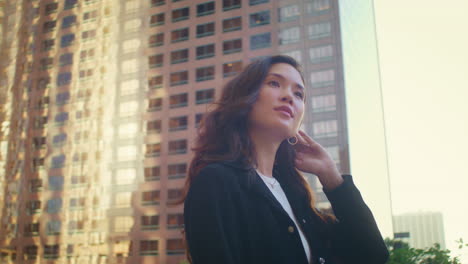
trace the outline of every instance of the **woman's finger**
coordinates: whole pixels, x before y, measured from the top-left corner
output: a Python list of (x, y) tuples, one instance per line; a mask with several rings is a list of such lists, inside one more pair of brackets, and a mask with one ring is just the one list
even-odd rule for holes
[(307, 141), (307, 145), (311, 147), (317, 144), (311, 137), (307, 135), (304, 131), (300, 130), (299, 133), (299, 134), (305, 141), (306, 143)]

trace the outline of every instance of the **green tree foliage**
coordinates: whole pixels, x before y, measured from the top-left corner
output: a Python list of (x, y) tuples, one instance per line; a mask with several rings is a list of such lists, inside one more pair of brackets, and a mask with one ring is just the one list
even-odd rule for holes
[[(462, 264), (457, 257), (452, 258), (450, 255), (450, 250), (446, 249), (445, 250), (441, 249), (439, 244), (435, 244), (432, 247), (424, 249), (417, 249), (409, 247), (407, 243), (397, 240), (393, 240), (386, 238), (385, 242), (390, 253), (389, 262), (388, 260), (387, 264)], [(463, 241), (460, 239), (459, 243), (461, 248), (462, 247), (467, 245), (463, 245)]]

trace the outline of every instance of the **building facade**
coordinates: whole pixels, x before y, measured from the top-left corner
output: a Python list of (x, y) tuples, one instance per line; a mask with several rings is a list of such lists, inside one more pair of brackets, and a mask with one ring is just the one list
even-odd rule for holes
[[(2, 203), (0, 219), (0, 248), (9, 253), (2, 258), (8, 263), (34, 263), (46, 261), (53, 263), (182, 263), (185, 259), (182, 206), (172, 206), (171, 202), (180, 197), (190, 159), (198, 122), (220, 94), (221, 86), (251, 61), (263, 56), (285, 54), (296, 58), (303, 66), (307, 90), (306, 118), (302, 127), (330, 152), (343, 173), (350, 173), (339, 10), (337, 0), (228, 0), (218, 1), (144, 0), (74, 0), (54, 1), (24, 0), (13, 3), (3, 2), (2, 43), (1, 77), (2, 101), (2, 121), (6, 126), (2, 135)], [(314, 175), (306, 175), (315, 191), (318, 207), (328, 207), (327, 202)]]
[(415, 213), (410, 213), (393, 216), (394, 225), (395, 239), (400, 239), (407, 243), (412, 247), (422, 249), (432, 247), (437, 242), (443, 250), (446, 248), (445, 241), (445, 236), (443, 220), (443, 215), (439, 212), (419, 212)]

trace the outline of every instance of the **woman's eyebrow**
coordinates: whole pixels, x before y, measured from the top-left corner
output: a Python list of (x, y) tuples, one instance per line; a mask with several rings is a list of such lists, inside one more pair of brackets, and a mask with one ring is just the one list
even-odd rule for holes
[[(268, 73), (267, 76), (268, 78), (268, 75), (272, 75), (277, 77), (283, 80), (286, 80), (286, 78), (282, 75), (278, 73)], [(304, 90), (304, 88), (301, 84), (297, 83), (295, 83), (297, 88), (301, 89), (299, 90)]]

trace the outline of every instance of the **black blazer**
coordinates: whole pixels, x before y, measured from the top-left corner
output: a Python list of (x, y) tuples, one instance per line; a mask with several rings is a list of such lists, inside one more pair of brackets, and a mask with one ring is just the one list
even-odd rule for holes
[[(307, 260), (297, 228), (289, 216), (267, 187), (255, 170), (242, 168), (238, 162), (226, 162), (213, 163), (203, 168), (193, 181), (185, 201), (184, 211), (186, 239), (193, 264), (307, 264)], [(310, 207), (306, 197), (293, 192), (286, 186), (280, 182), (299, 224), (310, 245), (313, 263), (325, 264), (342, 263), (365, 263), (374, 264), (385, 263), (388, 257), (388, 252), (371, 212), (364, 202), (350, 175), (343, 175), (344, 183), (332, 191), (326, 192), (338, 221), (327, 224), (318, 217)], [(248, 173), (255, 173), (254, 181), (249, 181)]]

